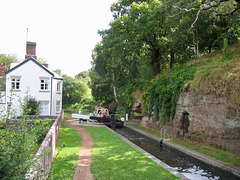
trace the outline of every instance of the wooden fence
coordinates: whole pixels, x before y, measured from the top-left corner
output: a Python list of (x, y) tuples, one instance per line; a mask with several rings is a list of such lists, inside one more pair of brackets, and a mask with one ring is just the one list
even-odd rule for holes
[(52, 162), (54, 155), (57, 142), (60, 129), (62, 121), (64, 117), (64, 111), (61, 111), (60, 115), (57, 118), (51, 127), (42, 143), (37, 152), (35, 156), (34, 162), (34, 166), (25, 177), (27, 178), (25, 179), (46, 179), (47, 174), (48, 176), (49, 171), (51, 168)]

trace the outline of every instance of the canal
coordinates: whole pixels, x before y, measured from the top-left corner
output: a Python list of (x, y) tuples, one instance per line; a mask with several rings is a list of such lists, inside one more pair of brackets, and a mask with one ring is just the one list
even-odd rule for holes
[(232, 174), (221, 169), (207, 164), (201, 161), (187, 155), (175, 149), (164, 144), (160, 145), (160, 142), (136, 131), (131, 128), (126, 127), (113, 129), (118, 133), (130, 141), (146, 151), (160, 160), (176, 170), (182, 174), (189, 179), (196, 180), (239, 180), (239, 178)]

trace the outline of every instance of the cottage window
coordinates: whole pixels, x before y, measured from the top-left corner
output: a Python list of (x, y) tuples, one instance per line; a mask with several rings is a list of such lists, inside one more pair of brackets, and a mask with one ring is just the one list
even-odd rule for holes
[(40, 82), (41, 82), (40, 87), (41, 90), (48, 90), (49, 86), (49, 80), (47, 79), (41, 79)]
[(13, 78), (11, 79), (12, 81), (12, 89), (15, 90), (19, 90), (20, 88), (20, 78)]
[(61, 90), (61, 82), (58, 82), (57, 85), (57, 92), (60, 92)]
[(49, 102), (47, 101), (40, 101), (40, 115), (49, 115)]
[(61, 101), (57, 100), (56, 103), (56, 112), (60, 112), (61, 110)]

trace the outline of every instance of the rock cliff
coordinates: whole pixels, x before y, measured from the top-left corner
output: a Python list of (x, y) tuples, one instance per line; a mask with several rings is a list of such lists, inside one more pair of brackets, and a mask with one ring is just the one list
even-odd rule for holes
[(173, 122), (176, 132), (181, 131), (179, 127), (184, 112), (188, 112), (188, 118), (189, 122), (188, 131), (197, 132), (202, 136), (204, 140), (210, 143), (228, 150), (239, 154), (240, 144), (240, 119), (239, 114), (234, 110), (226, 107), (228, 101), (227, 97), (218, 97), (213, 94), (197, 94), (194, 90), (190, 90), (182, 93), (179, 98), (175, 117)]

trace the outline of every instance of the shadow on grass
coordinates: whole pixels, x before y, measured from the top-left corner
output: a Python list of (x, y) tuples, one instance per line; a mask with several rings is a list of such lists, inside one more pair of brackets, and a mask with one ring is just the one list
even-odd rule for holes
[(95, 179), (138, 179), (136, 180), (143, 179), (179, 179), (152, 161), (143, 154), (136, 150), (117, 136), (104, 127), (80, 127), (88, 131), (93, 139), (92, 161), (91, 170), (94, 175)]
[(75, 169), (77, 165), (78, 157), (81, 145), (82, 140), (80, 132), (74, 129), (67, 126), (62, 125), (61, 127), (56, 154), (57, 154), (56, 158), (54, 160), (53, 168), (53, 172), (50, 179), (54, 179), (58, 180), (61, 179), (72, 180), (73, 176), (75, 172)]

